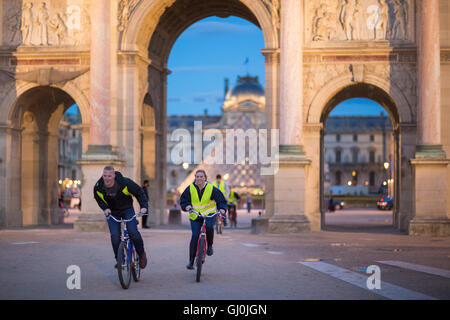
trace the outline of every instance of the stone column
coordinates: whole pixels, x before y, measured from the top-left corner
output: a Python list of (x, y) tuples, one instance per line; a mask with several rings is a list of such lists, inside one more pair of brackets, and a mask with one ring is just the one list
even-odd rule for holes
[(111, 96), (112, 92), (111, 73), (112, 66), (111, 51), (111, 46), (114, 41), (111, 36), (111, 29), (114, 24), (110, 21), (115, 18), (111, 13), (113, 9), (109, 0), (92, 1), (90, 5), (91, 23), (90, 73), (90, 108), (91, 121), (89, 131), (89, 142), (87, 150), (78, 162), (82, 167), (82, 213), (74, 225), (74, 229), (78, 231), (106, 231), (107, 227), (105, 219), (93, 196), (93, 187), (100, 177), (105, 166), (112, 165), (119, 171), (123, 168), (123, 161), (119, 159), (118, 155), (111, 145)]
[(415, 159), (410, 160), (414, 166), (415, 180), (415, 215), (410, 224), (409, 233), (413, 235), (450, 235), (450, 222), (447, 216), (447, 200), (445, 195), (449, 186), (447, 182), (447, 166), (449, 162), (441, 146), (441, 129), (440, 124), (441, 120), (440, 63), (439, 11), (439, 0), (419, 1), (418, 7), (419, 13), (417, 34), (419, 35), (418, 58), (418, 133)]
[(302, 115), (303, 89), (303, 57), (302, 53), (303, 33), (303, 1), (282, 0), (281, 4), (280, 51), (280, 124), (280, 149), (278, 169), (273, 178), (273, 215), (269, 220), (269, 232), (276, 233), (292, 233), (310, 230), (310, 224), (305, 215), (305, 188), (306, 172), (305, 167), (310, 161), (306, 159), (302, 146), (302, 126), (303, 122)]
[(91, 111), (90, 109), (91, 121), (90, 134), (89, 141), (90, 145), (110, 145), (110, 125), (111, 79), (110, 65), (111, 61), (110, 56), (111, 37), (110, 22), (110, 0), (98, 0), (90, 2), (91, 18), (91, 37), (90, 60), (90, 95)]

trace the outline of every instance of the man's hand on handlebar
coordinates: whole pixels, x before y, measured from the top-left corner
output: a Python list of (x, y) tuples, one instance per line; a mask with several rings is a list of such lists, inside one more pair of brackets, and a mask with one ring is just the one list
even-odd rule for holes
[(111, 214), (111, 210), (109, 209), (105, 209), (104, 212), (105, 217), (107, 217)]

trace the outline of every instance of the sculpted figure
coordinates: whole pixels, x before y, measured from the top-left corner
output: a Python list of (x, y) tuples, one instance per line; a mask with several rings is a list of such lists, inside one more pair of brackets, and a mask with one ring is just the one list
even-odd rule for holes
[(339, 16), (339, 20), (341, 24), (346, 36), (346, 40), (352, 40), (359, 39), (359, 35), (358, 24), (360, 7), (359, 0), (345, 0), (341, 7), (340, 15)]
[(22, 43), (25, 45), (32, 45), (31, 41), (33, 29), (33, 18), (32, 7), (32, 3), (26, 3), (23, 5), (22, 12), (21, 26), (22, 38)]
[(40, 45), (49, 45), (48, 40), (48, 21), (49, 17), (45, 2), (44, 2), (40, 4), (42, 5), (39, 9), (38, 16), (36, 22), (38, 26), (39, 33)]
[(58, 44), (60, 47), (62, 43), (66, 37), (67, 33), (67, 27), (64, 21), (59, 13), (57, 14), (56, 14), (52, 22), (51, 20), (48, 25), (53, 29), (54, 29), (58, 38)]
[(21, 27), (21, 23), (20, 12), (14, 12), (8, 19), (8, 29), (11, 33), (10, 43), (11, 42), (13, 42), (16, 37), (17, 33), (20, 29)]
[(387, 40), (388, 38), (388, 25), (389, 15), (388, 6), (386, 2), (386, 0), (378, 0), (379, 4), (380, 4), (379, 19), (378, 23), (376, 28), (379, 30), (377, 37), (383, 40)]
[(407, 3), (403, 0), (393, 0), (394, 14), (395, 19), (392, 26), (391, 33), (392, 39), (403, 40), (407, 39), (407, 28), (408, 16), (407, 12), (408, 7)]

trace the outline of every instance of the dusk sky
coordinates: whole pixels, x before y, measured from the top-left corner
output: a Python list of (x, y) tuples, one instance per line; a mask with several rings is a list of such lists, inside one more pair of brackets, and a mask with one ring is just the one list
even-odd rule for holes
[[(235, 17), (222, 18), (210, 17), (199, 21), (191, 26), (183, 32), (175, 43), (169, 56), (168, 67), (172, 72), (168, 77), (167, 96), (168, 94), (167, 109), (168, 115), (199, 115), (204, 114), (206, 108), (208, 115), (220, 115), (224, 97), (224, 79), (228, 77), (230, 89), (236, 82), (238, 77), (248, 75), (257, 76), (263, 87), (265, 82), (264, 57), (260, 50), (265, 47), (262, 31), (255, 25), (243, 19)], [(378, 115), (382, 112), (387, 115), (383, 108), (375, 102), (365, 99), (352, 99), (340, 104), (331, 112), (330, 116), (343, 115)]]

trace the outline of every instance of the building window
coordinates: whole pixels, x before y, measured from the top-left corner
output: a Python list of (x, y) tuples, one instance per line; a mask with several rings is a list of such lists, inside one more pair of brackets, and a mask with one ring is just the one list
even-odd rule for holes
[(356, 142), (358, 141), (358, 137), (357, 134), (354, 134), (353, 137), (353, 141)]
[(371, 163), (375, 163), (375, 151), (370, 151), (369, 154), (369, 162)]
[(352, 162), (354, 163), (358, 163), (359, 150), (356, 149), (352, 151)]
[(337, 134), (336, 137), (336, 141), (339, 142), (340, 142), (341, 138), (340, 134)]
[(371, 171), (369, 174), (369, 185), (371, 186), (375, 186), (375, 172)]
[(336, 163), (341, 163), (341, 150), (336, 150)]
[(335, 185), (341, 185), (341, 172), (339, 171), (338, 170), (335, 174)]
[(374, 135), (370, 135), (370, 141), (373, 142), (374, 142)]

